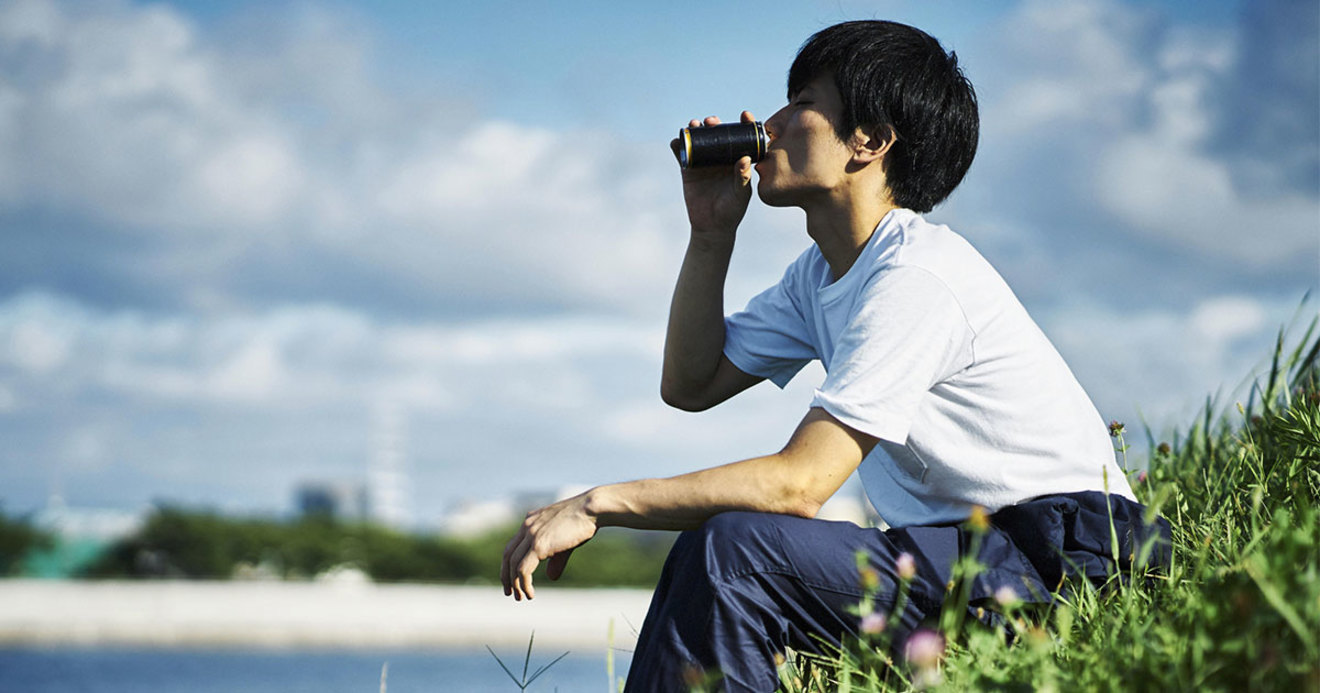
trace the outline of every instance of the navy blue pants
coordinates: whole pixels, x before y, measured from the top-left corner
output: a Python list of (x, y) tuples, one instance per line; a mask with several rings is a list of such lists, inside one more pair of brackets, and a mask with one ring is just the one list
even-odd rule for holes
[[(682, 533), (673, 546), (656, 589), (630, 667), (626, 691), (685, 691), (704, 674), (717, 673), (727, 691), (774, 691), (778, 685), (775, 658), (789, 648), (802, 652), (823, 652), (823, 644), (836, 649), (858, 633), (858, 617), (849, 611), (863, 598), (855, 554), (861, 549), (880, 578), (875, 608), (892, 612), (900, 583), (894, 561), (905, 551), (916, 559), (917, 575), (910, 584), (909, 601), (894, 634), (898, 641), (924, 620), (938, 616), (955, 560), (972, 544), (969, 534), (959, 526), (912, 527), (883, 531), (845, 523), (760, 513), (732, 512), (714, 516), (699, 529)], [(990, 529), (980, 538), (977, 556), (986, 568), (971, 585), (971, 606), (989, 599), (1003, 586), (1011, 586), (1023, 601), (1046, 602), (1065, 577), (1082, 576), (1101, 581), (1115, 569), (1106, 496), (1096, 491), (1045, 497), (1005, 509), (992, 516)], [(1108, 497), (1119, 545), (1118, 570), (1126, 572), (1131, 558), (1153, 537), (1154, 552), (1145, 562), (1150, 566), (1168, 565), (1169, 525), (1162, 519), (1147, 527), (1142, 521), (1143, 506), (1119, 497)]]

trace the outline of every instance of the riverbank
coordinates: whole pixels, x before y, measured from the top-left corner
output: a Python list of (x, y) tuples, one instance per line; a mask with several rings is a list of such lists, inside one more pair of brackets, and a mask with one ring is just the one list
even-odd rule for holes
[[(520, 603), (504, 597), (499, 586), (375, 584), (369, 582), (179, 581), (81, 581), (0, 579), (0, 645), (48, 646), (251, 647), (296, 648), (467, 647), (524, 647), (534, 630), (537, 646), (632, 650), (649, 603), (650, 591), (631, 589), (570, 589), (538, 584), (536, 600)], [(608, 634), (613, 621), (613, 643)]]

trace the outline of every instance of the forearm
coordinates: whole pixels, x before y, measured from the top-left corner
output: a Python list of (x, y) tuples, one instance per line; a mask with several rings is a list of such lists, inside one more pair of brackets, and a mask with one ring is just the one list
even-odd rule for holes
[(597, 487), (586, 493), (585, 508), (600, 526), (617, 526), (642, 529), (683, 530), (697, 528), (707, 519), (722, 512), (747, 511), (814, 517), (821, 504), (839, 488), (851, 470), (830, 465), (807, 467), (782, 454), (755, 458), (665, 479), (647, 479)]
[(602, 525), (650, 529), (692, 530), (717, 513), (739, 510), (776, 513), (813, 517), (825, 500), (832, 496), (875, 444), (875, 439), (845, 426), (822, 409), (811, 408), (785, 446), (777, 453), (664, 479), (650, 479), (596, 487), (583, 494), (529, 512), (517, 534), (507, 543), (501, 567), (501, 578), (506, 594), (519, 599), (533, 596), (531, 573), (542, 560), (549, 560), (548, 575), (556, 580), (574, 548), (591, 538)]
[(666, 403), (683, 408), (695, 408), (689, 403), (701, 394), (714, 378), (721, 360), (724, 344), (724, 286), (734, 243), (734, 234), (700, 233), (694, 230), (681, 268), (672, 299), (665, 343), (661, 391)]

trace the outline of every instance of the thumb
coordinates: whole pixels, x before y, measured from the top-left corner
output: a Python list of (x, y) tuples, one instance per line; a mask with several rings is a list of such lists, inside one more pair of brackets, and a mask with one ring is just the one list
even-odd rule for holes
[(547, 562), (547, 577), (552, 580), (559, 580), (574, 549), (568, 549), (550, 557)]

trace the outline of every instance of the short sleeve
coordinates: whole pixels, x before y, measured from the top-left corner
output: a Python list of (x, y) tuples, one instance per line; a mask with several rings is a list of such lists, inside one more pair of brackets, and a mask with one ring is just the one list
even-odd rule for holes
[(794, 273), (797, 263), (791, 265), (780, 282), (752, 298), (745, 309), (726, 317), (724, 354), (735, 366), (749, 374), (767, 378), (782, 389), (809, 362), (818, 357), (806, 318), (792, 297), (793, 287), (798, 283)]
[(973, 332), (954, 294), (941, 279), (919, 267), (901, 266), (877, 273), (859, 295), (852, 317), (837, 340), (826, 379), (816, 392), (811, 406), (819, 406), (850, 427), (887, 441), (904, 444), (921, 402), (935, 385), (972, 364)]

